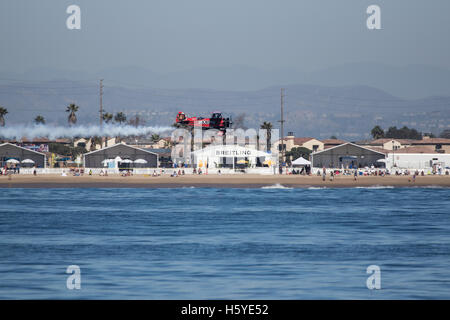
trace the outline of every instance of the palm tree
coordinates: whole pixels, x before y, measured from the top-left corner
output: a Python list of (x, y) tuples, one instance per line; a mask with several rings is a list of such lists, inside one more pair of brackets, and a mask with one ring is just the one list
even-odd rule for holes
[(66, 112), (68, 112), (69, 113), (68, 120), (69, 125), (75, 124), (77, 121), (76, 112), (77, 112), (79, 108), (80, 107), (72, 103), (68, 106), (67, 107)]
[(5, 120), (4, 116), (8, 113), (8, 110), (7, 109), (0, 106), (0, 126), (5, 126)]
[(125, 121), (126, 123), (126, 116), (123, 112), (119, 112), (115, 115), (114, 120), (120, 124), (124, 123)]
[(270, 151), (271, 149), (271, 132), (273, 128), (273, 126), (270, 122), (266, 122), (264, 121), (260, 128), (263, 129), (267, 130), (266, 140), (267, 146), (267, 150)]
[(109, 123), (113, 120), (113, 114), (109, 113), (104, 113), (102, 117), (104, 122), (108, 124)]
[(160, 135), (156, 134), (152, 134), (151, 138), (153, 142), (157, 142), (161, 139)]
[(374, 139), (379, 139), (384, 137), (385, 135), (384, 131), (381, 127), (377, 125), (371, 130), (371, 134)]
[(45, 122), (46, 122), (44, 117), (40, 115), (38, 115), (34, 120), (34, 122), (36, 125), (45, 124)]
[(170, 148), (174, 146), (174, 144), (169, 138), (168, 140), (164, 140), (164, 148)]
[[(105, 112), (102, 116), (103, 121), (107, 124), (111, 123), (113, 119), (113, 114)], [(103, 138), (105, 139), (105, 147), (109, 146), (108, 145), (108, 137)]]

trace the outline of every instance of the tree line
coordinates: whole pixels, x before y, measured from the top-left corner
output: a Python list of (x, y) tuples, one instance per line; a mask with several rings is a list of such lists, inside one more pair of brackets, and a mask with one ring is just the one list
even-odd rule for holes
[[(396, 126), (389, 127), (385, 132), (381, 127), (377, 125), (371, 130), (371, 134), (374, 139), (388, 138), (393, 139), (402, 139), (421, 140), (424, 136), (428, 136), (432, 138), (437, 137), (431, 133), (422, 133), (417, 130), (413, 128), (408, 128), (406, 125), (401, 128), (397, 128)], [(439, 134), (439, 138), (450, 138), (450, 129), (446, 129)]]
[[(124, 112), (117, 112), (115, 115), (111, 113), (104, 112), (102, 116), (102, 120), (106, 123), (117, 123), (121, 125), (127, 122), (127, 117)], [(67, 120), (69, 125), (75, 125), (78, 121), (77, 117), (77, 113), (80, 107), (74, 103), (70, 103), (66, 108), (65, 112), (69, 114)], [(7, 108), (0, 106), (0, 126), (4, 127), (6, 123), (5, 117), (9, 113)], [(128, 121), (128, 125), (138, 126), (143, 125), (146, 123), (137, 115)], [(37, 115), (33, 121), (36, 125), (42, 125), (46, 123), (46, 119), (41, 115)]]

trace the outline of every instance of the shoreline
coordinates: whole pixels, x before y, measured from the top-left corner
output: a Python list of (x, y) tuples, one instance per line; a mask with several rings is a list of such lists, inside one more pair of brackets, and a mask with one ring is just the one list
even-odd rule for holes
[(358, 177), (356, 181), (350, 176), (337, 177), (331, 182), (328, 175), (326, 181), (322, 181), (322, 176), (305, 176), (291, 175), (287, 176), (273, 175), (268, 176), (262, 175), (189, 175), (176, 177), (164, 176), (154, 177), (143, 175), (124, 177), (117, 175), (111, 175), (106, 177), (85, 175), (77, 177), (73, 176), (63, 176), (48, 174), (42, 174), (37, 176), (29, 175), (12, 175), (11, 180), (6, 176), (0, 176), (0, 188), (175, 188), (192, 187), (215, 188), (253, 188), (272, 187), (307, 188), (316, 187), (339, 188), (366, 187), (445, 187), (450, 188), (450, 176), (417, 176), (415, 182), (412, 182), (412, 176), (368, 176)]

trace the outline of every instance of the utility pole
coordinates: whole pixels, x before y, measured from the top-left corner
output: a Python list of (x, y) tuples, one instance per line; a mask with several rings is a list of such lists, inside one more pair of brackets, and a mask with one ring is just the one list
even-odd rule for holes
[(281, 116), (279, 121), (281, 124), (281, 169), (285, 158), (284, 136), (284, 121), (285, 123), (284, 116), (284, 88), (281, 88)]
[(99, 108), (100, 116), (100, 127), (102, 130), (103, 118), (103, 106), (102, 102), (103, 92), (103, 79), (100, 79), (100, 110)]

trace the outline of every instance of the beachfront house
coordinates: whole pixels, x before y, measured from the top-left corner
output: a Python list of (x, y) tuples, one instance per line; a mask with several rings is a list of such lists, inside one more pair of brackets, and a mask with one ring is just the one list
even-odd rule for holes
[[(314, 152), (324, 150), (324, 143), (317, 139), (309, 137), (295, 137), (293, 132), (289, 132), (287, 136), (283, 140), (285, 152), (289, 152), (294, 148), (298, 148), (302, 147)], [(272, 153), (282, 152), (282, 139), (278, 139), (272, 146)]]

